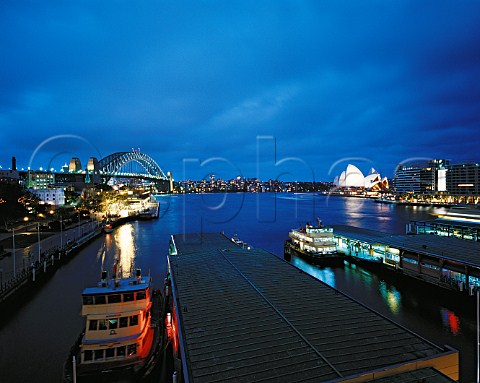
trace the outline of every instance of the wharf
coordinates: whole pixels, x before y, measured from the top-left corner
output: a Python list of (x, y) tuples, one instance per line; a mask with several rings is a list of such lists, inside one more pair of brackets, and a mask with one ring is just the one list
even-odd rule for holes
[(384, 268), (397, 271), (436, 285), (461, 292), (472, 296), (480, 286), (480, 242), (451, 237), (428, 234), (406, 235), (395, 235), (378, 231), (343, 225), (333, 225), (337, 246), (337, 251), (343, 252), (354, 261), (358, 259), (365, 260), (381, 260), (377, 264)]
[(458, 380), (458, 352), (448, 347), (439, 347), (400, 326), (263, 249), (242, 249), (220, 233), (174, 234), (170, 245), (169, 268), (174, 306), (172, 312), (175, 332), (173, 336), (174, 354), (177, 370), (183, 382), (289, 382), (364, 382), (382, 378), (386, 381), (411, 382), (414, 375), (427, 382), (452, 382)]

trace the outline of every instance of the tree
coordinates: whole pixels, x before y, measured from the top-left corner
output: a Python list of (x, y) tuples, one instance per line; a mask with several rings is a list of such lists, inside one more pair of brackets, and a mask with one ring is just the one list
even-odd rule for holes
[(34, 212), (38, 209), (39, 203), (39, 198), (17, 184), (7, 183), (0, 183), (0, 215), (1, 223), (7, 230), (9, 224), (20, 220), (31, 211)]

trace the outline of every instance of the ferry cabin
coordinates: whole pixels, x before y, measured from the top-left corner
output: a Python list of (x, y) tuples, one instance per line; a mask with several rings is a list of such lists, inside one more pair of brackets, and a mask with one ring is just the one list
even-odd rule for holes
[(297, 229), (293, 229), (289, 234), (293, 244), (298, 247), (301, 251), (305, 251), (317, 254), (331, 254), (336, 252), (336, 245), (334, 238), (333, 229), (329, 227), (315, 227), (307, 225), (303, 228)]
[(103, 280), (98, 287), (86, 288), (82, 294), (83, 300), (82, 315), (86, 317), (86, 330), (81, 346), (81, 359), (80, 363), (86, 365), (90, 364), (98, 366), (99, 363), (115, 362), (114, 365), (125, 365), (133, 363), (146, 357), (150, 350), (153, 337), (151, 326), (151, 313), (150, 284), (141, 277), (136, 277), (109, 281)]

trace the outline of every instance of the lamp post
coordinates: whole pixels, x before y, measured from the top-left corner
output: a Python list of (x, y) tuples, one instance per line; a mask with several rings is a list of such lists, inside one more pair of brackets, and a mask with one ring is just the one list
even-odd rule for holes
[(15, 229), (16, 228), (12, 227), (12, 235), (13, 253), (13, 272), (14, 278), (16, 275), (16, 257), (15, 240)]
[(61, 215), (60, 217), (60, 235), (61, 233), (60, 240), (60, 249), (63, 250), (63, 220)]
[(37, 228), (38, 244), (38, 261), (40, 264), (41, 256), (40, 239), (40, 226), (38, 221), (37, 224)]

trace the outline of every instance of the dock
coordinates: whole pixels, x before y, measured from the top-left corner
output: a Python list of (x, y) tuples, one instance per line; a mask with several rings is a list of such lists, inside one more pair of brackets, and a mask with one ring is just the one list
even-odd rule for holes
[(453, 382), (459, 379), (458, 351), (447, 346), (440, 347), (422, 338), (302, 271), (271, 253), (261, 249), (243, 249), (219, 232), (172, 235), (168, 259), (173, 301), (171, 325), (175, 367), (181, 382), (201, 383), (206, 382), (366, 382), (378, 378), (382, 382), (411, 382), (414, 377), (426, 382)]
[(432, 235), (434, 234), (396, 235), (383, 232), (350, 226), (334, 225), (334, 231), (337, 242), (337, 251), (344, 253), (354, 261), (364, 261), (364, 263), (378, 261), (376, 264), (388, 270), (394, 270), (414, 278), (452, 290), (458, 291), (465, 295), (473, 296), (480, 287), (480, 242), (461, 239), (454, 236)]

